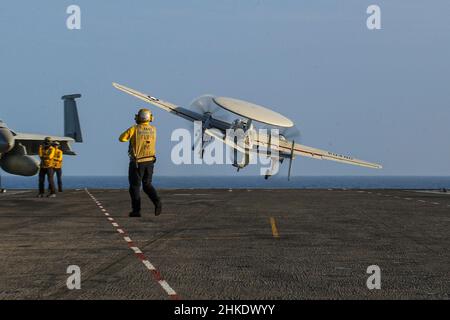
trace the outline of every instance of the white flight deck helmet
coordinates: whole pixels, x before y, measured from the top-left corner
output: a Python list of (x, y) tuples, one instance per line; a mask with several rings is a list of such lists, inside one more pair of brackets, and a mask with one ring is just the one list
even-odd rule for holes
[(137, 123), (141, 123), (152, 122), (153, 120), (153, 116), (150, 110), (145, 108), (141, 108), (135, 116), (135, 120)]

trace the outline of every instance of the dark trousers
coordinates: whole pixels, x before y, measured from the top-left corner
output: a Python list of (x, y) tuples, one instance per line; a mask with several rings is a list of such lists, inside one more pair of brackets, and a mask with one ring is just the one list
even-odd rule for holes
[[(53, 168), (54, 174), (56, 174), (57, 180), (58, 191), (61, 192), (63, 192), (62, 183), (62, 169), (60, 168)], [(49, 190), (50, 188), (50, 182), (49, 184)]]
[(140, 212), (141, 208), (140, 191), (142, 185), (144, 191), (153, 203), (155, 206), (160, 200), (156, 190), (152, 184), (152, 179), (154, 166), (154, 162), (144, 162), (140, 163), (130, 162), (129, 167), (129, 191), (131, 199), (132, 209), (133, 212)]
[(40, 168), (39, 175), (39, 192), (40, 194), (44, 194), (45, 190), (45, 177), (47, 176), (48, 181), (49, 185), (50, 193), (54, 194), (55, 192), (54, 180), (53, 175), (54, 177), (54, 172), (53, 168)]

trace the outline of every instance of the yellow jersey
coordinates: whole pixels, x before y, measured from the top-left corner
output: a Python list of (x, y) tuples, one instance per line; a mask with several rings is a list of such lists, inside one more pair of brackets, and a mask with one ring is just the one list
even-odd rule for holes
[(129, 155), (131, 159), (139, 163), (144, 162), (151, 161), (155, 161), (156, 145), (156, 128), (148, 123), (137, 124), (131, 127), (121, 134), (118, 141), (125, 142), (130, 141)]
[(62, 168), (63, 156), (63, 151), (58, 148), (55, 148), (55, 155), (53, 159), (53, 167), (56, 169), (60, 169)]
[(41, 160), (41, 165), (40, 163), (41, 168), (53, 168), (53, 160), (55, 156), (55, 148), (51, 146), (45, 148), (42, 144), (41, 146), (40, 144), (38, 153)]

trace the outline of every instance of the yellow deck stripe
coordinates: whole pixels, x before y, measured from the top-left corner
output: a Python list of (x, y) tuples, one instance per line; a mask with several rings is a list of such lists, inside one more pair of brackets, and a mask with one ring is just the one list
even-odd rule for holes
[(270, 220), (272, 231), (273, 237), (275, 238), (279, 238), (279, 235), (275, 220), (272, 216), (270, 219)]

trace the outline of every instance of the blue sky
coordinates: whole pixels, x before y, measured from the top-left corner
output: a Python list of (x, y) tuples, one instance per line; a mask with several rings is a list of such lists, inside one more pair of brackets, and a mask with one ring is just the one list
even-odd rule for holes
[[(132, 124), (134, 113), (143, 103), (114, 89), (110, 83), (115, 81), (183, 106), (199, 95), (206, 93), (243, 99), (269, 106), (291, 118), (302, 130), (302, 144), (348, 154), (385, 165), (381, 171), (298, 157), (293, 165), (293, 174), (301, 175), (450, 175), (450, 149), (448, 141), (450, 134), (450, 41), (450, 1), (369, 1), (359, 0), (337, 1), (189, 1), (1, 1), (0, 6), (0, 32), (1, 36), (0, 65), (1, 101), (0, 118), (17, 131), (62, 134), (62, 94), (82, 93), (79, 108), (86, 143), (74, 145), (79, 157), (66, 157), (65, 172), (71, 175), (126, 175), (127, 145), (117, 142), (118, 135)], [(187, 122), (153, 108), (158, 129), (158, 154), (157, 175), (208, 175), (233, 174), (235, 168), (219, 166), (175, 166), (170, 160), (172, 129), (189, 126)], [(382, 11), (382, 30), (370, 31), (366, 28), (366, 10), (369, 4), (378, 4)], [(81, 30), (70, 31), (66, 27), (66, 8), (71, 4), (80, 5), (82, 14)], [(258, 174), (257, 168), (251, 168), (239, 174)]]

